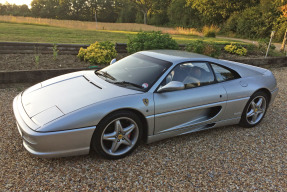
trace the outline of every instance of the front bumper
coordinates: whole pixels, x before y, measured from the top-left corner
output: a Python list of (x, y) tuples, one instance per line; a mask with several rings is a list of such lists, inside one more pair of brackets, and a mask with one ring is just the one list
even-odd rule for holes
[(92, 127), (82, 128), (70, 130), (53, 132), (40, 132), (34, 131), (38, 127), (27, 115), (23, 107), (21, 100), (21, 94), (17, 95), (13, 102), (13, 109), (16, 120), (17, 126), (20, 134), (23, 140), (23, 144), (27, 151), (36, 156), (43, 157), (47, 158), (80, 155), (88, 154), (90, 150), (90, 144), (92, 136), (96, 126)]

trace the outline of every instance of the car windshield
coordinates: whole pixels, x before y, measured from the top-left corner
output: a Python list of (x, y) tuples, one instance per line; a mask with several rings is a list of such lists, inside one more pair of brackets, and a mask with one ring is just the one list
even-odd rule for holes
[(145, 91), (149, 90), (151, 87), (160, 77), (172, 64), (172, 63), (151, 57), (138, 53), (136, 53), (118, 61), (115, 63), (99, 71), (95, 71), (97, 75), (107, 81), (116, 85), (138, 90)]

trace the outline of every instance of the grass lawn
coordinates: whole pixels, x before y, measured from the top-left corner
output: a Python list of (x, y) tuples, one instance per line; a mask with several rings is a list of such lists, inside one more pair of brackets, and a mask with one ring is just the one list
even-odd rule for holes
[[(114, 43), (127, 43), (129, 38), (136, 34), (138, 32), (122, 31), (98, 30), (85, 30), (56, 27), (46, 25), (26, 24), (10, 23), (4, 22), (0, 22), (0, 41), (9, 42), (27, 42), (50, 43), (59, 43), (82, 44), (90, 44), (96, 41), (110, 41)], [(225, 44), (233, 42), (239, 42), (235, 41), (226, 39), (214, 38), (204, 38), (199, 36), (181, 35), (170, 35), (180, 44), (186, 44), (192, 41), (200, 39), (206, 41), (210, 41), (215, 42), (219, 44)]]

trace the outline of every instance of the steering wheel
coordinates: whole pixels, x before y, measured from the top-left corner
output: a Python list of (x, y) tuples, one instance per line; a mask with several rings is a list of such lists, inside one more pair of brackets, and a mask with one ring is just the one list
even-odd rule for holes
[(189, 75), (189, 76), (186, 77), (183, 82), (187, 87), (196, 87), (200, 86), (200, 80), (196, 78)]

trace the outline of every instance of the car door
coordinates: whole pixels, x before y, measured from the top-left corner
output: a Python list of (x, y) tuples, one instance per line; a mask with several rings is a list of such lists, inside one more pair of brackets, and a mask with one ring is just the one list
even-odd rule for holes
[[(182, 81), (185, 85), (185, 89), (176, 91), (164, 92), (160, 93), (156, 92), (154, 93), (155, 113), (155, 125), (154, 134), (159, 134), (182, 129), (192, 130), (200, 127), (200, 126), (204, 127), (213, 122), (218, 121), (221, 119), (226, 103), (227, 96), (224, 87), (219, 83), (215, 83), (215, 78), (210, 66), (207, 62), (192, 62), (180, 64), (174, 68), (161, 85), (162, 87), (170, 81)], [(197, 76), (193, 71), (196, 69), (201, 69), (201, 75)], [(189, 84), (188, 79), (197, 79), (196, 81)]]

